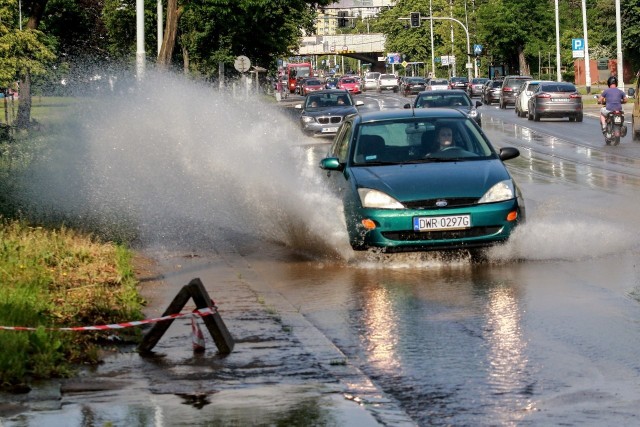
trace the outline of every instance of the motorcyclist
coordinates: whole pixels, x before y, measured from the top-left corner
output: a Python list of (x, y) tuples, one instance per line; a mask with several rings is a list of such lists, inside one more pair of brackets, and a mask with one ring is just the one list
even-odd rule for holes
[(606, 118), (609, 112), (614, 111), (622, 111), (622, 104), (627, 103), (627, 97), (623, 90), (617, 88), (618, 80), (616, 76), (610, 76), (607, 81), (608, 88), (601, 92), (598, 98), (598, 104), (605, 104), (601, 109), (601, 117), (600, 115), (601, 126), (603, 134), (606, 133)]

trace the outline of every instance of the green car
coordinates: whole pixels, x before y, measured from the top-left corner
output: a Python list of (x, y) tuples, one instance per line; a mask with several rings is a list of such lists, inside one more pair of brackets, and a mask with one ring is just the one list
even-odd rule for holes
[(328, 154), (319, 164), (325, 170), (329, 185), (343, 200), (345, 217), (351, 246), (356, 250), (380, 248), (384, 251), (412, 251), (473, 249), (486, 247), (507, 240), (517, 225), (525, 219), (524, 203), (519, 189), (502, 161), (517, 157), (520, 153), (516, 148), (506, 147), (497, 152), (474, 120), (458, 110), (439, 108), (426, 109), (404, 109), (359, 113), (348, 116), (340, 127)]

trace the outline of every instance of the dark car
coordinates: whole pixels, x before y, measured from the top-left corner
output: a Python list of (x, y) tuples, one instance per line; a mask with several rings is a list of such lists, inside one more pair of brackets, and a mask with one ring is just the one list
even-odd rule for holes
[(416, 94), (425, 90), (427, 82), (425, 78), (419, 77), (405, 77), (401, 86), (403, 95), (407, 96)]
[[(474, 121), (455, 109), (434, 108), (430, 109), (396, 109), (354, 114), (346, 117), (337, 134), (328, 154), (320, 163), (328, 184), (343, 201), (343, 212), (350, 244), (354, 250), (374, 249), (384, 251), (474, 250), (506, 241), (518, 224), (525, 219), (525, 206), (519, 190), (502, 161), (518, 157), (519, 151), (513, 147), (504, 147), (497, 151)], [(444, 144), (445, 131), (448, 132), (448, 142)]]
[(305, 97), (304, 103), (295, 105), (295, 108), (302, 110), (299, 121), (301, 129), (306, 135), (313, 136), (333, 136), (337, 131), (345, 116), (358, 112), (356, 106), (365, 105), (362, 101), (355, 102), (349, 92), (345, 90), (335, 89), (330, 89), (313, 92)]
[(504, 78), (500, 93), (499, 103), (500, 109), (505, 109), (509, 105), (515, 105), (516, 97), (521, 86), (524, 81), (528, 80), (532, 80), (532, 76), (509, 75)]
[(503, 81), (502, 79), (496, 79), (488, 81), (485, 85), (484, 84), (482, 98), (485, 105), (490, 105), (494, 102), (499, 101), (500, 97), (500, 93)]
[(583, 101), (581, 96), (574, 84), (565, 82), (541, 82), (529, 100), (528, 111), (528, 119), (538, 121), (543, 117), (568, 117), (570, 121), (583, 122)]
[[(454, 108), (462, 112), (469, 117), (475, 120), (478, 125), (481, 126), (481, 114), (476, 109), (483, 104), (479, 101), (473, 102), (466, 92), (460, 89), (451, 89), (449, 90), (443, 90), (425, 91), (418, 94), (414, 101), (413, 108)], [(410, 104), (406, 104), (404, 108), (410, 108)]]
[(469, 81), (467, 77), (451, 77), (450, 82), (450, 88), (452, 89), (456, 89), (467, 90), (467, 87), (469, 83)]
[(483, 87), (490, 80), (487, 78), (473, 78), (467, 87), (467, 92), (470, 97), (478, 96), (482, 97)]
[(335, 89), (337, 88), (337, 84), (339, 80), (338, 78), (334, 77), (330, 77), (325, 80), (325, 88), (328, 89)]

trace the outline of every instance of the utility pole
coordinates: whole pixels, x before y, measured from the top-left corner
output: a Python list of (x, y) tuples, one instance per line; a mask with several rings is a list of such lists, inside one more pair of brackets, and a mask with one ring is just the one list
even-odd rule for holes
[(138, 81), (142, 80), (144, 75), (145, 67), (145, 56), (146, 56), (144, 48), (144, 0), (136, 0), (136, 37), (137, 41), (136, 62), (136, 74)]
[(583, 26), (584, 48), (585, 74), (586, 92), (590, 95), (591, 87), (590, 62), (588, 47), (588, 34), (587, 29), (586, 6), (586, 0), (582, 0), (582, 10)]

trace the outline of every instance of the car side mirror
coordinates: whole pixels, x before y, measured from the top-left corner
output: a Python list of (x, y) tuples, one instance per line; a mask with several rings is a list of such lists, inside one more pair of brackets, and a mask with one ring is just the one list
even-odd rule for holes
[(336, 157), (328, 157), (330, 158), (325, 158), (321, 160), (319, 165), (321, 169), (327, 170), (331, 171), (332, 170), (340, 171), (344, 169), (344, 165), (340, 163), (338, 158)]
[(521, 154), (520, 153), (518, 149), (514, 147), (504, 147), (500, 149), (499, 158), (503, 161), (509, 160), (517, 157)]
[(477, 108), (483, 105), (484, 104), (480, 101), (476, 101), (475, 105), (476, 107)]
[(403, 108), (405, 109), (409, 109), (411, 108), (411, 104), (409, 103), (405, 103), (407, 104), (404, 104)]

